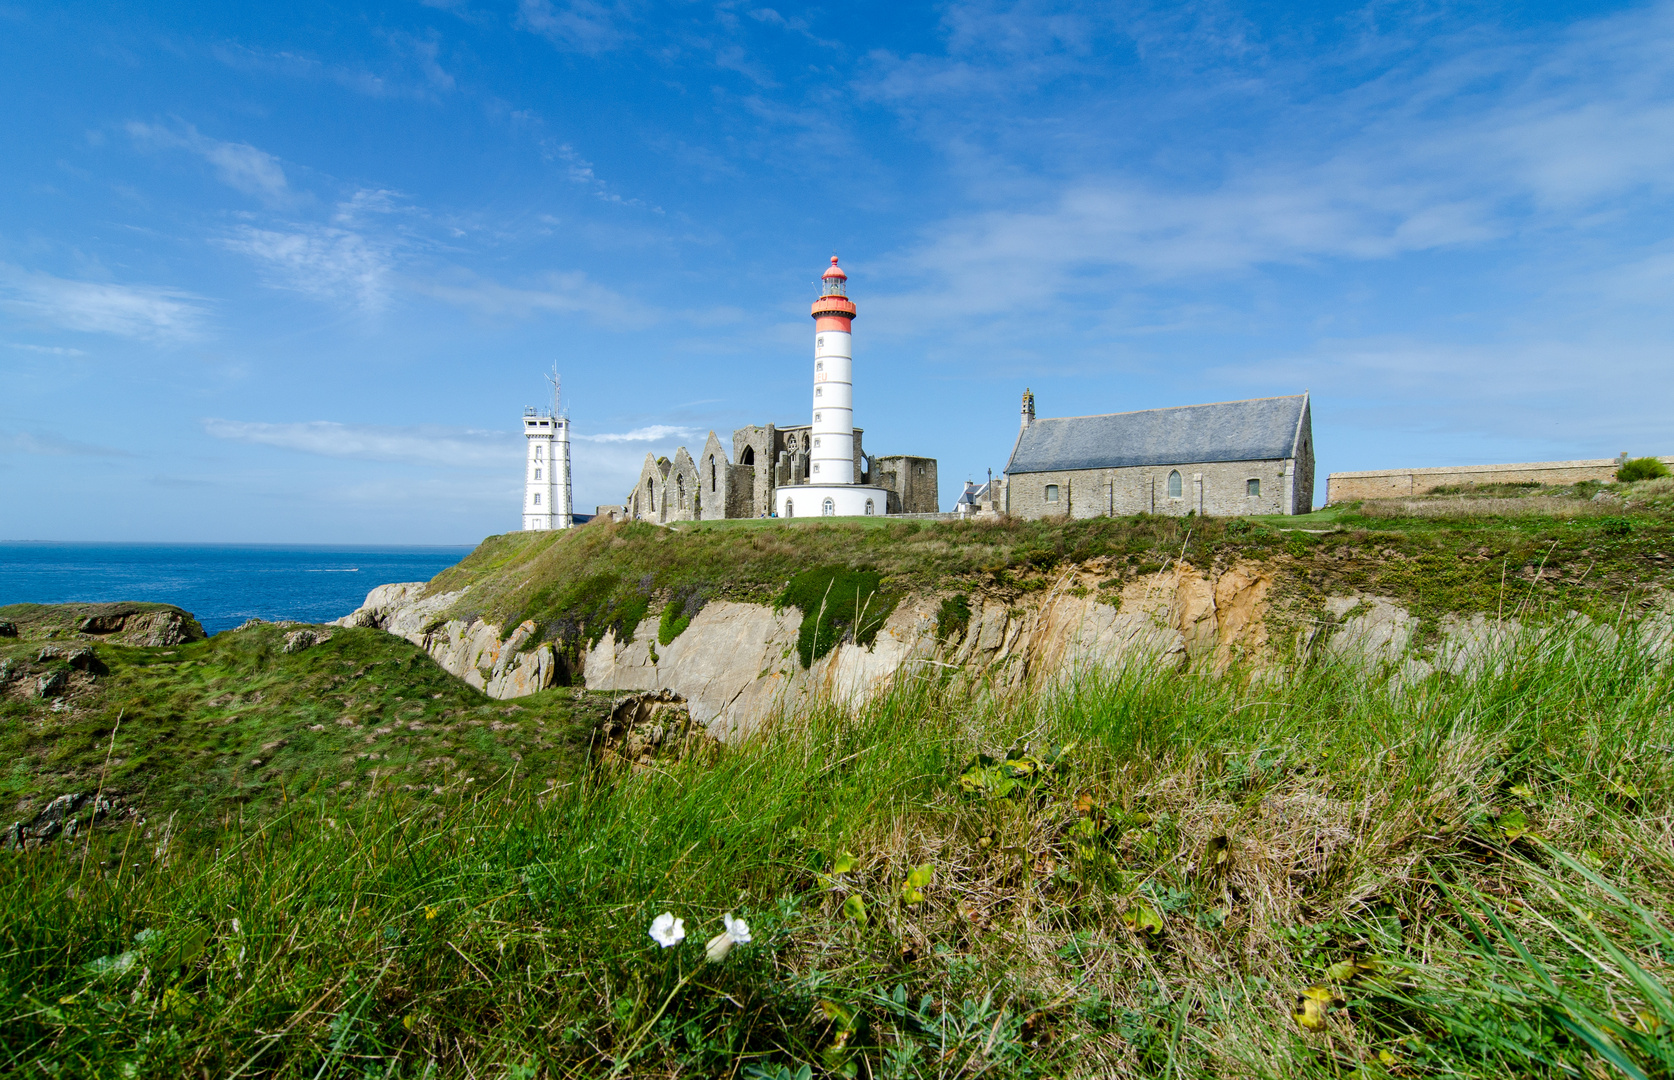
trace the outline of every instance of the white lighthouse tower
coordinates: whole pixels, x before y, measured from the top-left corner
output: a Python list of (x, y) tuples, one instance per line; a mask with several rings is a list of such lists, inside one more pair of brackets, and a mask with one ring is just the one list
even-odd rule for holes
[(524, 531), (567, 529), (573, 526), (570, 474), (569, 418), (561, 413), (561, 386), (555, 370), (549, 378), (553, 385), (553, 403), (550, 413), (542, 414), (534, 407), (525, 408), (523, 422), (526, 439), (526, 476), (522, 526)]
[(887, 488), (859, 485), (854, 454), (854, 422), (852, 324), (857, 308), (846, 295), (847, 276), (834, 255), (822, 278), (822, 294), (810, 311), (816, 322), (815, 362), (809, 455), (810, 469), (807, 483), (777, 487), (775, 493), (776, 511), (781, 518), (816, 516), (881, 516), (887, 512)]

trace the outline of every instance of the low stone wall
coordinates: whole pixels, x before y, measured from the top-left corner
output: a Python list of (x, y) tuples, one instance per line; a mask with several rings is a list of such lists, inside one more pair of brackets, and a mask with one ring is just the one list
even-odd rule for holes
[[(1345, 472), (1329, 474), (1327, 482), (1327, 502), (1335, 504), (1361, 500), (1422, 495), (1438, 487), (1526, 482), (1554, 485), (1568, 485), (1583, 481), (1613, 482), (1620, 461), (1616, 459), (1583, 460)], [(1659, 457), (1664, 464), (1674, 467), (1674, 457)]]

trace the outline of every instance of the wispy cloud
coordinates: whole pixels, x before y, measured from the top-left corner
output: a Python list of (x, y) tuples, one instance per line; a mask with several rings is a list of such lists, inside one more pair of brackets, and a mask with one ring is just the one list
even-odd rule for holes
[(607, 443), (650, 442), (694, 438), (699, 434), (695, 429), (670, 425), (651, 425), (622, 433), (588, 434), (576, 434), (574, 438), (587, 441)]
[(264, 267), (270, 284), (325, 300), (350, 303), (370, 313), (387, 307), (390, 287), (390, 264), (387, 252), (360, 233), (340, 228), (302, 224), (280, 231), (244, 225), (219, 241), (224, 246), (254, 259)]
[(7, 343), (9, 348), (49, 355), (66, 356), (84, 356), (88, 354), (84, 351), (76, 348), (58, 346), (46, 346), (23, 343)]
[(0, 264), (0, 306), (26, 317), (37, 319), (66, 329), (162, 342), (178, 342), (201, 338), (206, 312), (199, 297), (181, 290), (151, 286), (136, 286), (71, 280)]
[(587, 53), (600, 53), (619, 47), (633, 36), (629, 25), (632, 16), (625, 5), (600, 3), (595, 0), (519, 0), (519, 20), (524, 27), (549, 39), (553, 44), (568, 50)]
[(127, 450), (77, 441), (53, 433), (33, 432), (0, 432), (0, 452), (10, 451), (38, 456), (65, 457), (126, 458), (136, 456)]
[(270, 204), (287, 204), (295, 200), (284, 170), (277, 157), (248, 144), (219, 140), (203, 135), (193, 125), (181, 123), (173, 128), (137, 122), (127, 123), (126, 129), (137, 144), (157, 148), (180, 148), (196, 154), (208, 163), (222, 182), (239, 191), (262, 199)]
[(238, 421), (213, 418), (203, 421), (204, 430), (212, 437), (336, 458), (415, 464), (458, 469), (503, 468), (515, 471), (521, 450), (514, 433), (431, 426), (397, 427), (317, 421), (282, 423)]
[(656, 321), (660, 314), (654, 309), (597, 283), (582, 272), (555, 272), (546, 274), (534, 288), (509, 286), (462, 272), (449, 280), (435, 280), (414, 285), (417, 290), (442, 301), (489, 315), (527, 318), (542, 313), (581, 314), (607, 324), (626, 325), (646, 325)]

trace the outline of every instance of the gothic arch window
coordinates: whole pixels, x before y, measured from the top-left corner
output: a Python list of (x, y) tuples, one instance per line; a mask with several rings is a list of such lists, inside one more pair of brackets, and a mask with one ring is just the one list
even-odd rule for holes
[(753, 447), (746, 446), (740, 459), (740, 463), (746, 465), (755, 465), (755, 457)]
[(1168, 497), (1177, 499), (1183, 497), (1183, 487), (1181, 475), (1178, 470), (1174, 470), (1168, 475), (1167, 486)]
[(864, 510), (865, 515), (872, 516), (875, 514), (874, 499), (868, 498), (865, 503)]
[(822, 512), (823, 516), (835, 516), (835, 507), (834, 500), (828, 497), (824, 499), (822, 506)]
[(717, 466), (715, 457), (712, 455), (710, 459), (711, 471), (711, 489), (713, 493), (718, 490), (717, 483)]

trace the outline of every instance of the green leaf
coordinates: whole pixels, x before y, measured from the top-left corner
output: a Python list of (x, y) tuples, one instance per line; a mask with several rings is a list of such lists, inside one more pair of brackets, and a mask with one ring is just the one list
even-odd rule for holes
[(857, 894), (851, 894), (844, 902), (842, 908), (843, 916), (857, 923), (864, 925), (867, 921), (867, 912), (863, 899)]
[(1358, 969), (1356, 963), (1352, 958), (1335, 963), (1329, 966), (1326, 971), (1326, 975), (1329, 980), (1336, 982), (1345, 982), (1351, 980), (1356, 974)]
[(932, 881), (934, 872), (932, 864), (926, 863), (915, 867), (907, 876), (906, 881), (909, 886), (916, 888), (921, 888)]
[(1162, 932), (1163, 926), (1161, 918), (1155, 910), (1143, 902), (1140, 902), (1122, 916), (1124, 924), (1135, 933), (1150, 934), (1154, 935)]
[(1520, 809), (1514, 809), (1504, 813), (1500, 816), (1498, 824), (1500, 829), (1508, 841), (1514, 841), (1530, 832), (1530, 827), (1526, 816)]
[(834, 859), (831, 872), (835, 874), (842, 874), (852, 871), (857, 863), (856, 857), (851, 853), (845, 851), (838, 854)]
[(1531, 800), (1535, 797), (1532, 788), (1525, 784), (1512, 785), (1509, 789), (1510, 794), (1526, 800)]

